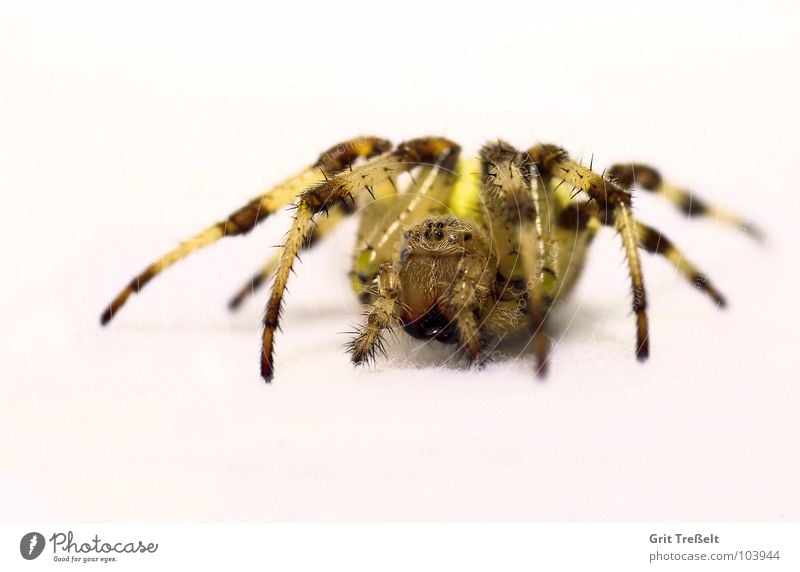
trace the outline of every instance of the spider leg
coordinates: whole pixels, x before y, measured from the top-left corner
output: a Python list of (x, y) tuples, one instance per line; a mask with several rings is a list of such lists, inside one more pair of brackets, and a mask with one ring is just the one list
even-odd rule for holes
[(606, 224), (613, 223), (620, 235), (627, 260), (633, 297), (632, 307), (637, 319), (637, 334), (636, 349), (637, 359), (644, 361), (649, 355), (648, 323), (646, 310), (647, 304), (642, 269), (638, 249), (639, 241), (635, 221), (631, 207), (631, 193), (619, 183), (609, 179), (587, 168), (570, 158), (566, 151), (554, 145), (540, 144), (531, 148), (528, 152), (541, 173), (547, 173), (586, 193), (590, 199), (596, 202), (601, 213), (601, 223)]
[(453, 315), (461, 346), (467, 353), (470, 363), (478, 361), (479, 365), (483, 360), (483, 343), (477, 317), (479, 313), (478, 276), (485, 268), (472, 264), (468, 257), (462, 260), (460, 276), (456, 277), (455, 283), (449, 295), (439, 303)]
[(521, 303), (519, 298), (515, 298), (507, 301), (496, 300), (493, 305), (490, 312), (484, 317), (480, 325), (481, 331), (488, 335), (485, 337), (490, 340), (500, 340), (508, 336), (515, 336), (519, 333), (522, 333), (528, 325), (521, 312)]
[[(436, 206), (445, 207), (452, 188), (451, 173), (440, 168), (424, 166), (411, 185), (399, 196), (390, 184), (378, 185), (372, 189), (379, 201), (392, 199), (388, 207), (382, 208), (374, 201), (362, 212), (359, 224), (360, 228), (357, 240), (356, 270), (350, 273), (354, 288), (362, 301), (369, 302), (371, 294), (368, 290), (375, 280), (378, 266), (392, 257), (396, 243), (400, 238), (403, 227), (414, 224), (429, 214)], [(251, 295), (273, 275), (279, 263), (280, 255), (275, 254), (237, 291), (228, 304), (229, 309), (236, 310)], [(340, 202), (330, 210), (329, 216), (317, 220), (308, 242), (303, 245), (302, 250), (311, 248), (341, 224), (352, 211), (348, 203)], [(425, 203), (420, 209), (420, 203), (427, 197), (432, 204)], [(377, 219), (370, 217), (376, 211)]]
[(640, 246), (650, 253), (663, 255), (685, 279), (699, 289), (705, 292), (718, 306), (723, 307), (727, 304), (725, 299), (711, 283), (707, 276), (698, 270), (668, 238), (659, 231), (637, 221), (637, 230), (640, 241)]
[[(273, 254), (263, 265), (235, 294), (229, 301), (228, 306), (229, 310), (235, 310), (264, 283), (274, 274), (279, 262), (280, 254)], [(349, 213), (344, 203), (340, 202), (329, 211), (329, 216), (320, 218), (315, 225), (307, 242), (302, 246), (303, 250), (311, 248), (317, 244), (343, 222)]]
[(129, 284), (124, 288), (106, 308), (101, 315), (101, 324), (105, 325), (112, 319), (132, 294), (137, 293), (158, 274), (195, 251), (210, 245), (224, 237), (247, 234), (256, 225), (287, 204), (302, 190), (343, 170), (359, 157), (369, 157), (387, 150), (392, 146), (388, 141), (373, 137), (361, 137), (335, 146), (323, 153), (313, 165), (284, 181), (265, 193), (255, 198), (223, 220), (211, 226), (164, 255), (131, 280)]
[(546, 282), (552, 275), (549, 252), (550, 240), (550, 224), (543, 214), (546, 202), (542, 186), (530, 157), (504, 142), (498, 142), (484, 146), (481, 152), (482, 166), (481, 196), (491, 215), (487, 218), (491, 223), (490, 231), (501, 271), (509, 282), (522, 271), (528, 297), (526, 307), (533, 337), (533, 348), (537, 363), (537, 375), (542, 376), (546, 375), (549, 341), (544, 331), (544, 322), (547, 312), (547, 305), (544, 291)]
[(758, 241), (763, 240), (764, 236), (761, 230), (752, 223), (725, 209), (712, 205), (701, 199), (691, 192), (679, 186), (664, 180), (659, 172), (654, 168), (644, 164), (633, 163), (629, 164), (617, 164), (610, 167), (605, 174), (627, 188), (637, 186), (647, 191), (653, 192), (661, 196), (690, 217), (707, 217), (737, 228), (745, 232)]
[(389, 261), (381, 265), (378, 272), (378, 282), (379, 294), (360, 329), (356, 337), (348, 345), (348, 350), (351, 354), (351, 361), (357, 365), (374, 360), (376, 353), (385, 354), (382, 335), (383, 331), (389, 327), (391, 321), (395, 314), (395, 309), (401, 294), (401, 283), (396, 270)]
[(262, 335), (261, 374), (265, 381), (270, 382), (274, 374), (273, 359), (274, 331), (278, 328), (283, 296), (294, 261), (302, 245), (307, 239), (312, 229), (314, 216), (343, 199), (351, 198), (363, 191), (411, 169), (420, 164), (430, 164), (448, 166), (449, 162), (454, 161), (459, 149), (457, 145), (443, 138), (425, 138), (408, 141), (400, 145), (393, 151), (385, 153), (350, 171), (344, 171), (302, 192), (297, 199), (294, 219), (280, 254), (280, 260), (266, 310)]
[[(636, 220), (636, 226), (640, 247), (651, 254), (659, 254), (669, 261), (676, 270), (690, 283), (707, 294), (721, 309), (727, 304), (723, 295), (715, 288), (706, 274), (702, 272), (660, 231)], [(576, 212), (580, 218), (578, 224), (582, 226), (592, 235), (602, 226), (603, 222), (598, 209), (593, 205), (585, 203), (578, 203)], [(571, 213), (568, 217), (562, 216), (562, 219), (572, 219), (575, 215)], [(564, 222), (565, 226), (572, 223)], [(570, 211), (564, 211), (565, 214)]]

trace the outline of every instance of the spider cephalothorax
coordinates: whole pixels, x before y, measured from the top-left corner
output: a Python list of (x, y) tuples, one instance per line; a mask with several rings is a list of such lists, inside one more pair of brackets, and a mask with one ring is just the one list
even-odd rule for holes
[(467, 280), (475, 298), (473, 314), (479, 315), (490, 302), (490, 294), (494, 276), (491, 271), (497, 264), (488, 240), (477, 226), (469, 221), (452, 217), (439, 217), (428, 219), (406, 231), (404, 245), (401, 251), (398, 273), (398, 305), (397, 318), (409, 334), (420, 339), (435, 339), (449, 344), (459, 341), (457, 324), (463, 303), (463, 284)]
[(641, 361), (649, 355), (646, 295), (638, 250), (664, 255), (685, 278), (707, 293), (720, 306), (725, 302), (706, 276), (690, 263), (663, 234), (634, 219), (631, 207), (633, 186), (663, 195), (689, 215), (708, 216), (735, 225), (757, 236), (754, 227), (729, 213), (703, 203), (686, 190), (664, 181), (654, 168), (638, 164), (619, 164), (600, 174), (572, 159), (559, 146), (538, 144), (523, 152), (502, 141), (485, 145), (476, 159), (460, 160), (460, 146), (442, 137), (413, 139), (395, 147), (379, 137), (361, 137), (338, 145), (323, 153), (316, 162), (163, 256), (133, 279), (104, 311), (100, 321), (106, 325), (132, 293), (139, 292), (153, 277), (185, 256), (226, 236), (245, 234), (275, 211), (293, 203), (296, 215), (280, 253), (265, 264), (231, 301), (230, 308), (237, 308), (243, 299), (271, 275), (275, 276), (264, 319), (261, 360), (261, 375), (269, 382), (274, 373), (273, 344), (287, 281), (299, 251), (314, 244), (347, 216), (359, 212), (360, 224), (351, 279), (356, 295), (370, 308), (349, 347), (354, 364), (366, 362), (383, 350), (382, 334), (395, 321), (412, 337), (460, 345), (471, 360), (482, 361), (488, 345), (510, 334), (530, 334), (539, 374), (546, 370), (549, 344), (543, 325), (552, 306), (570, 291), (581, 271), (588, 246), (599, 228), (613, 226), (622, 240), (630, 277), (637, 336), (635, 351)]

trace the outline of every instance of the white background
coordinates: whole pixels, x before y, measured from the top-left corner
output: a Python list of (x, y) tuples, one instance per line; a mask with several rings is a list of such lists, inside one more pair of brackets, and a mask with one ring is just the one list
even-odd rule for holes
[[(790, 3), (597, 4), (472, 2), (454, 4), (413, 2), (252, 5), (242, 2), (4, 3), (0, 7), (0, 269), (0, 452), (0, 516), (3, 520), (120, 521), (643, 521), (796, 521), (800, 518), (797, 311), (798, 120), (798, 9)], [(645, 256), (645, 276), (651, 303), (652, 359), (642, 366), (633, 357), (634, 329), (622, 252), (612, 232), (598, 236), (583, 280), (549, 325), (555, 347), (549, 380), (535, 381), (531, 356), (514, 353), (478, 371), (448, 360), (449, 350), (400, 340), (374, 369), (353, 369), (342, 349), (361, 309), (346, 284), (353, 225), (304, 258), (292, 280), (272, 386), (258, 376), (260, 318), (266, 294), (262, 292), (235, 316), (224, 304), (286, 230), (286, 218), (274, 218), (247, 237), (224, 241), (171, 269), (130, 302), (107, 330), (98, 326), (99, 311), (132, 276), (158, 255), (317, 157), (318, 152), (343, 138), (372, 133), (396, 140), (441, 133), (474, 152), (485, 139), (502, 137), (521, 147), (540, 141), (555, 141), (598, 166), (629, 160), (648, 161), (709, 199), (746, 214), (768, 231), (764, 247), (709, 221), (689, 221), (652, 197), (637, 197), (637, 215), (665, 231), (716, 283), (731, 303), (724, 313), (682, 281), (665, 262)]]

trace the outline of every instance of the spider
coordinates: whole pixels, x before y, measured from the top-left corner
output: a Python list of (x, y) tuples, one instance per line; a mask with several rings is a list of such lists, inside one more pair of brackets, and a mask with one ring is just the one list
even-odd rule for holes
[(550, 344), (543, 327), (551, 308), (571, 290), (581, 272), (592, 239), (603, 226), (616, 229), (626, 257), (636, 324), (635, 354), (641, 362), (649, 356), (647, 300), (639, 254), (640, 249), (665, 257), (685, 279), (707, 294), (721, 308), (726, 302), (707, 276), (695, 267), (662, 233), (635, 219), (632, 210), (632, 188), (658, 193), (689, 216), (707, 216), (738, 227), (758, 238), (761, 233), (751, 224), (726, 211), (706, 203), (679, 186), (665, 181), (655, 168), (640, 164), (616, 164), (600, 174), (570, 157), (566, 151), (553, 144), (539, 144), (522, 151), (501, 140), (485, 144), (476, 158), (460, 159), (460, 146), (444, 137), (426, 137), (409, 140), (396, 146), (379, 137), (361, 137), (340, 143), (321, 154), (317, 161), (161, 257), (134, 278), (102, 313), (101, 324), (107, 325), (129, 298), (170, 265), (224, 237), (244, 235), (276, 211), (291, 205), (295, 208), (293, 222), (279, 253), (266, 263), (231, 300), (229, 307), (235, 310), (254, 289), (275, 274), (263, 322), (261, 376), (269, 383), (274, 376), (274, 340), (289, 274), (301, 250), (315, 244), (350, 214), (358, 212), (361, 217), (351, 278), (352, 287), (367, 309), (348, 348), (354, 365), (368, 362), (384, 351), (383, 334), (396, 323), (412, 337), (457, 345), (472, 363), (485, 361), (490, 344), (508, 335), (528, 333), (538, 376), (546, 375)]

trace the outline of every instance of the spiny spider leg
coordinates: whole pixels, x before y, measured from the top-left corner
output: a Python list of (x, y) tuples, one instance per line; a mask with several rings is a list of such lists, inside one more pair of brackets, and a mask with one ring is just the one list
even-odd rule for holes
[[(382, 192), (378, 195), (386, 200), (392, 197), (392, 202), (376, 225), (366, 214), (362, 214), (361, 225), (371, 229), (364, 239), (359, 236), (358, 246), (361, 250), (357, 256), (358, 271), (353, 273), (353, 281), (358, 280), (358, 287), (362, 292), (361, 299), (368, 298), (368, 294), (364, 292), (374, 280), (381, 260), (377, 253), (394, 248), (396, 240), (400, 235), (410, 213), (417, 215), (431, 211), (417, 208), (422, 197), (429, 196), (445, 205), (447, 198), (441, 191), (449, 191), (447, 179), (442, 177), (434, 178), (442, 170), (424, 166), (413, 183), (399, 196), (394, 193)], [(349, 203), (339, 202), (330, 210), (328, 216), (317, 219), (309, 239), (303, 246), (301, 250), (312, 248), (343, 222), (354, 210)], [(232, 310), (238, 309), (242, 303), (273, 275), (279, 263), (280, 255), (274, 254), (236, 293), (229, 302), (228, 307)], [(387, 254), (383, 259), (391, 258), (391, 250)], [(374, 190), (381, 188), (379, 184)], [(453, 175), (447, 172), (449, 177)]]
[(384, 152), (391, 148), (391, 144), (386, 140), (373, 137), (360, 137), (337, 145), (324, 152), (314, 164), (255, 198), (223, 220), (213, 225), (164, 255), (131, 280), (102, 313), (101, 324), (105, 325), (112, 319), (132, 294), (140, 292), (145, 285), (164, 270), (195, 251), (210, 245), (224, 237), (246, 234), (255, 226), (282, 207), (288, 204), (304, 189), (343, 170), (359, 157), (370, 157)]
[(687, 281), (710, 296), (718, 306), (724, 307), (726, 302), (723, 296), (711, 283), (707, 276), (696, 268), (673, 244), (663, 233), (637, 221), (637, 230), (640, 242), (640, 246), (649, 252), (664, 256)]
[(401, 294), (401, 283), (398, 275), (391, 262), (387, 262), (380, 265), (378, 272), (378, 295), (359, 330), (357, 336), (348, 345), (348, 350), (351, 354), (351, 361), (356, 365), (374, 360), (376, 353), (385, 354), (382, 335), (383, 331), (388, 328), (392, 319), (395, 315), (395, 309)]
[[(636, 220), (636, 227), (639, 240), (639, 246), (649, 253), (661, 255), (690, 283), (698, 289), (704, 291), (721, 309), (727, 305), (724, 297), (713, 285), (707, 275), (699, 270), (673, 243), (670, 239), (660, 231)], [(576, 203), (578, 217), (586, 225), (585, 220), (589, 221), (588, 228), (593, 234), (603, 225), (603, 217), (596, 205), (585, 203)], [(562, 213), (562, 218), (571, 219), (576, 216), (575, 208)], [(566, 218), (563, 213), (570, 213)]]
[(297, 199), (293, 222), (281, 251), (280, 260), (266, 310), (262, 335), (261, 374), (265, 381), (270, 382), (274, 374), (273, 359), (274, 332), (278, 328), (283, 296), (294, 261), (312, 229), (314, 215), (328, 209), (342, 199), (353, 198), (360, 192), (422, 164), (446, 165), (450, 168), (460, 149), (456, 144), (444, 138), (431, 137), (411, 140), (398, 146), (394, 151), (385, 153), (350, 171), (342, 171), (333, 177), (302, 192)]
[[(273, 275), (279, 263), (280, 254), (273, 254), (263, 265), (235, 294), (229, 301), (228, 306), (229, 310), (237, 310), (246, 299), (255, 293), (255, 291)], [(303, 245), (302, 250), (310, 249), (317, 244), (343, 222), (349, 213), (346, 205), (340, 202), (329, 211), (329, 216), (317, 220), (308, 241)]]
[(664, 180), (659, 172), (654, 168), (648, 165), (636, 163), (629, 164), (615, 164), (606, 171), (607, 175), (621, 184), (625, 188), (635, 186), (660, 195), (690, 217), (707, 217), (737, 228), (745, 232), (755, 239), (761, 241), (764, 237), (763, 233), (751, 222), (743, 219), (737, 215), (719, 207), (709, 204), (689, 191)]
[(649, 355), (648, 321), (646, 310), (647, 304), (641, 263), (638, 250), (639, 240), (633, 214), (631, 208), (631, 193), (621, 185), (599, 174), (571, 159), (564, 149), (551, 144), (540, 144), (531, 148), (528, 152), (541, 173), (547, 173), (586, 193), (590, 199), (596, 202), (601, 211), (601, 223), (614, 225), (618, 231), (622, 241), (630, 274), (632, 294), (632, 307), (637, 319), (637, 332), (636, 351), (637, 359), (644, 361)]
[(533, 336), (533, 348), (537, 363), (537, 375), (542, 376), (546, 374), (549, 342), (543, 328), (547, 307), (543, 291), (546, 271), (549, 267), (547, 250), (548, 250), (550, 224), (543, 221), (542, 211), (545, 201), (531, 158), (503, 141), (483, 146), (481, 153), (482, 165), (481, 197), (492, 214), (490, 220), (494, 221), (490, 230), (502, 270), (509, 281), (521, 270), (528, 295), (526, 307)]

